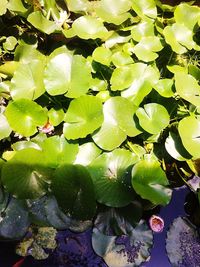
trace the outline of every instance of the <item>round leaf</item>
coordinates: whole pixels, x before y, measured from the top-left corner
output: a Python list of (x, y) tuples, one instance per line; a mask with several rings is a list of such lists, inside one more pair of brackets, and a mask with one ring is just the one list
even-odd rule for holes
[(147, 18), (145, 17), (154, 18), (154, 20), (157, 16), (157, 11), (156, 4), (154, 0), (142, 0), (138, 1), (132, 1), (132, 7), (135, 12), (141, 17), (145, 19)]
[(6, 117), (12, 129), (22, 135), (26, 136), (30, 136), (37, 132), (37, 126), (42, 126), (46, 123), (47, 119), (47, 116), (45, 111), (36, 103), (30, 100), (26, 99), (19, 99), (17, 100), (9, 103), (6, 109), (5, 114)]
[(108, 48), (102, 47), (97, 47), (93, 52), (92, 56), (94, 60), (102, 64), (107, 65), (109, 66), (112, 54), (112, 53)]
[(101, 20), (99, 20), (96, 18), (89, 15), (85, 15), (87, 16), (82, 16), (75, 20), (72, 25), (72, 28), (76, 35), (83, 39), (89, 39), (104, 38), (108, 33), (107, 29), (104, 26)]
[(166, 176), (165, 173), (160, 166), (159, 162), (154, 159), (149, 155), (147, 155), (147, 157), (135, 164), (132, 169), (132, 185), (134, 189), (142, 198), (147, 199), (156, 205), (165, 205), (169, 203), (171, 196), (171, 190), (165, 186), (169, 185), (168, 184), (168, 181)]
[(5, 138), (9, 136), (12, 131), (12, 130), (6, 118), (3, 114), (0, 113), (0, 140)]
[(129, 151), (122, 149), (117, 149), (112, 152), (108, 153), (104, 153), (94, 160), (88, 167), (90, 173), (93, 181), (95, 189), (96, 197), (99, 202), (104, 204), (108, 206), (117, 207), (125, 206), (131, 202), (134, 198), (134, 192), (130, 188), (130, 168), (138, 159), (137, 155), (134, 154)]
[(104, 117), (104, 121), (100, 130), (95, 133), (92, 137), (95, 143), (102, 148), (106, 150), (111, 150), (118, 147), (125, 140), (127, 136), (137, 136), (140, 132), (136, 127), (135, 123), (133, 119), (133, 116), (135, 112), (136, 108), (129, 100), (121, 97), (112, 97), (105, 102), (103, 108)]
[(72, 100), (68, 109), (65, 116), (65, 122), (63, 131), (66, 138), (69, 139), (74, 139), (86, 137), (89, 134), (93, 133), (94, 131), (95, 130), (101, 126), (103, 119), (102, 104), (101, 100), (93, 96), (89, 96), (85, 95), (87, 96), (82, 96), (76, 99)]
[(150, 103), (145, 105), (144, 106), (144, 110), (143, 108), (139, 108), (136, 112), (137, 118), (138, 116), (140, 126), (146, 131), (152, 134), (156, 134), (158, 133), (166, 127), (168, 126), (170, 117), (167, 111), (162, 105), (155, 103)]
[(131, 35), (134, 40), (138, 42), (140, 42), (142, 38), (142, 37), (153, 36), (154, 36), (154, 23), (150, 21), (143, 21), (139, 23), (138, 24), (133, 26), (131, 31)]
[(8, 191), (17, 197), (23, 199), (28, 199), (40, 197), (46, 193), (48, 184), (50, 180), (50, 171), (47, 167), (42, 164), (43, 160), (43, 155), (41, 151), (32, 148), (28, 148), (23, 150), (17, 151), (11, 160), (7, 161), (3, 166), (2, 171), (2, 182)]
[(49, 123), (54, 126), (56, 126), (60, 124), (63, 120), (64, 118), (64, 114), (65, 116), (63, 109), (51, 108), (48, 112)]
[(190, 117), (186, 117), (179, 122), (178, 126), (178, 130), (183, 144), (186, 149), (195, 159), (200, 158), (200, 121), (193, 116), (188, 116)]
[(61, 207), (64, 212), (70, 213), (72, 217), (83, 220), (93, 218), (96, 208), (95, 198), (93, 184), (90, 175), (86, 169), (86, 168), (80, 165), (62, 165), (55, 171), (54, 176), (51, 187), (60, 207)]

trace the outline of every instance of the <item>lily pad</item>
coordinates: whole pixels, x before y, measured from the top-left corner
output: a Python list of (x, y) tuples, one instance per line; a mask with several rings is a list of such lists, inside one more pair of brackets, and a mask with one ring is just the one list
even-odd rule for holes
[(134, 40), (138, 42), (140, 42), (143, 37), (152, 36), (154, 36), (154, 24), (152, 20), (152, 22), (150, 21), (142, 21), (136, 25), (133, 26), (131, 31), (131, 35)]
[(181, 120), (178, 125), (178, 129), (181, 139), (186, 150), (192, 155), (194, 159), (196, 159), (200, 158), (200, 121), (193, 116), (188, 116)]
[(21, 98), (9, 103), (6, 109), (5, 114), (6, 117), (10, 126), (11, 126), (12, 130), (17, 132), (22, 135), (26, 136), (30, 136), (36, 133), (37, 131), (37, 126), (42, 126), (46, 123), (47, 119), (47, 117), (46, 113), (41, 106), (34, 102), (28, 99), (23, 99)]
[(132, 7), (135, 12), (142, 18), (146, 19), (148, 18), (155, 19), (157, 16), (157, 11), (156, 4), (154, 0), (143, 0), (139, 1), (132, 1)]
[(65, 164), (57, 168), (54, 174), (54, 177), (52, 181), (51, 189), (57, 200), (59, 205), (64, 212), (71, 215), (73, 218), (78, 219), (84, 220), (91, 219), (94, 215), (96, 210), (96, 206), (94, 190), (93, 184), (89, 173), (86, 168), (80, 165), (70, 165)]
[(172, 191), (166, 186), (169, 184), (166, 176), (165, 173), (160, 166), (160, 163), (156, 160), (150, 155), (146, 155), (146, 157), (135, 164), (132, 169), (132, 185), (137, 194), (139, 194), (141, 197), (150, 201), (154, 204), (159, 205), (164, 205), (168, 204), (171, 198), (171, 195)]
[(135, 197), (134, 191), (131, 188), (130, 179), (131, 181), (130, 167), (139, 160), (138, 156), (124, 149), (117, 149), (112, 152), (104, 153), (95, 159), (88, 167), (90, 173), (93, 181), (96, 195), (96, 198), (99, 202), (112, 207), (121, 207), (126, 205), (130, 203)]
[(15, 196), (21, 199), (30, 199), (39, 197), (45, 194), (47, 190), (51, 175), (51, 171), (47, 167), (43, 165), (43, 155), (41, 151), (31, 148), (27, 148), (27, 149), (16, 151), (14, 156), (8, 161), (3, 165), (1, 177), (2, 177), (2, 182), (6, 189)]
[(6, 13), (7, 10), (8, 0), (2, 0), (0, 10), (0, 16), (1, 16)]
[(6, 117), (1, 113), (0, 114), (0, 126), (1, 124), (0, 131), (0, 140), (5, 138), (9, 136), (11, 134), (12, 130), (8, 122)]
[[(93, 134), (92, 137), (94, 141), (97, 145), (103, 149), (108, 150), (112, 150), (120, 146), (122, 142), (126, 139), (127, 135), (130, 136), (136, 136), (142, 132), (137, 129), (136, 125), (133, 119), (133, 116), (137, 108), (132, 104), (129, 100), (119, 96), (117, 96), (109, 99), (105, 102), (103, 107), (104, 119), (103, 123), (100, 129)], [(123, 113), (121, 112), (123, 109)]]
[[(176, 72), (175, 75), (175, 85), (177, 93), (181, 96), (180, 97), (186, 100), (196, 106), (200, 106), (200, 85), (198, 84), (198, 80), (195, 79), (192, 75), (181, 72)], [(188, 89), (189, 87), (189, 91)]]
[(18, 66), (11, 81), (11, 88), (10, 86), (11, 94), (12, 98), (15, 100), (22, 98), (24, 98), (32, 100), (36, 99), (42, 95), (45, 91), (43, 80), (44, 68), (44, 62), (41, 60), (32, 60), (29, 64), (20, 63)]
[[(117, 217), (115, 222), (121, 231), (121, 234), (115, 235), (108, 235), (104, 234), (101, 230), (104, 226), (107, 221), (107, 217), (104, 216), (104, 221), (99, 220), (99, 216), (95, 222), (96, 227), (93, 228), (92, 241), (92, 245), (95, 252), (104, 259), (104, 260), (109, 267), (131, 267), (140, 266), (142, 262), (147, 261), (150, 254), (149, 250), (152, 247), (153, 239), (152, 231), (148, 229), (147, 224), (143, 221), (139, 222), (136, 227), (134, 227), (126, 221)], [(102, 217), (102, 214), (98, 215)]]
[(198, 232), (198, 229), (186, 218), (177, 217), (173, 222), (167, 234), (166, 244), (166, 248), (169, 259), (173, 267), (174, 266), (181, 266), (186, 267), (190, 266), (194, 267), (198, 265), (200, 261), (200, 257), (199, 253), (200, 249), (200, 240)]
[(79, 37), (83, 39), (95, 39), (99, 38), (101, 39), (108, 35), (108, 31), (104, 25), (103, 25), (102, 21), (94, 17), (89, 15), (85, 15), (80, 17), (73, 21), (72, 28), (75, 34)]
[(65, 115), (64, 122), (65, 120), (64, 126), (63, 133), (64, 131), (64, 136), (68, 139), (74, 139), (86, 137), (89, 134), (93, 133), (96, 129), (100, 127), (103, 121), (102, 103), (101, 100), (93, 96), (89, 96), (85, 95), (71, 101), (70, 105)]

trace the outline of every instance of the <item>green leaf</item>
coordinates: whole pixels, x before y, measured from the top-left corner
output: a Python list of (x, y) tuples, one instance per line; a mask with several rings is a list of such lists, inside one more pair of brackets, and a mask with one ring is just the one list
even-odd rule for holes
[(3, 43), (3, 47), (5, 50), (9, 50), (10, 51), (14, 50), (15, 46), (16, 46), (18, 41), (17, 40), (14, 36), (11, 36), (7, 37), (5, 42)]
[(13, 144), (12, 143), (12, 148), (15, 152), (16, 151), (22, 150), (28, 148), (33, 148), (39, 150), (41, 150), (41, 147), (37, 144), (31, 141), (19, 141)]
[(78, 152), (78, 144), (72, 144), (68, 143), (66, 139), (64, 137), (60, 137), (57, 135), (44, 140), (40, 145), (43, 151), (43, 161), (48, 167), (55, 168), (62, 164), (68, 164), (73, 163), (75, 159)]
[(118, 97), (113, 97), (109, 99), (105, 102), (103, 107), (104, 119), (103, 123), (100, 129), (95, 133), (91, 136), (96, 144), (103, 149), (108, 150), (112, 150), (120, 146), (122, 142), (126, 139), (127, 135), (132, 137), (137, 135), (141, 133), (137, 128), (135, 123), (133, 119), (133, 116), (137, 108), (127, 99), (117, 96)]
[(139, 60), (141, 60), (147, 62), (155, 60), (158, 56), (159, 55), (155, 52), (161, 51), (163, 47), (162, 45), (159, 37), (157, 36), (150, 36), (146, 37), (142, 37), (141, 41), (138, 44), (134, 46), (133, 51)]
[(154, 85), (154, 89), (162, 96), (168, 98), (172, 97), (173, 95), (174, 97), (173, 86), (173, 80), (171, 79), (162, 79), (160, 80)]
[(145, 105), (144, 104), (144, 108), (138, 108), (138, 110), (136, 112), (137, 118), (138, 116), (140, 126), (146, 131), (152, 134), (157, 134), (161, 131), (166, 127), (168, 126), (170, 117), (167, 110), (162, 105), (155, 103), (150, 103)]
[(102, 47), (97, 47), (93, 52), (92, 56), (94, 60), (102, 64), (109, 66), (110, 64), (112, 53), (108, 48)]
[(132, 72), (132, 77), (133, 77), (131, 85), (127, 89), (122, 91), (121, 96), (127, 98), (132, 101), (134, 105), (139, 106), (142, 101), (143, 101), (144, 97), (148, 95), (151, 91), (154, 86), (158, 81), (160, 76), (159, 71), (155, 68), (151, 66), (147, 66), (146, 64), (140, 63), (136, 63), (133, 65)]
[(50, 95), (58, 95), (62, 94), (67, 93), (66, 96), (71, 98), (75, 98), (80, 96), (86, 93), (90, 86), (91, 72), (90, 67), (87, 61), (83, 56), (79, 55), (75, 55), (73, 56), (71, 51), (70, 51), (64, 47), (61, 47), (55, 50), (54, 50), (50, 57), (49, 61), (45, 70), (44, 77), (44, 82), (46, 90)]
[(12, 130), (8, 122), (6, 117), (2, 114), (0, 112), (0, 140), (1, 140), (7, 137), (11, 134)]
[(0, 16), (4, 15), (6, 13), (8, 4), (8, 0), (3, 0), (1, 1), (0, 12)]
[(88, 5), (88, 1), (86, 0), (65, 0), (66, 4), (67, 4), (67, 8), (71, 11), (77, 13), (77, 12), (84, 11), (84, 13), (87, 9)]
[(154, 19), (157, 17), (157, 10), (156, 5), (154, 0), (142, 0), (138, 1), (132, 1), (132, 7), (133, 9), (140, 17), (145, 19), (147, 17)]
[(51, 108), (48, 112), (48, 116), (50, 124), (54, 126), (56, 126), (60, 124), (63, 120), (64, 118), (64, 114), (65, 116), (63, 109), (59, 108)]
[[(194, 27), (198, 22), (200, 18), (200, 11), (199, 7), (195, 6), (190, 6), (189, 4), (185, 3), (180, 3), (176, 8), (174, 12), (174, 17), (177, 23), (182, 24), (183, 24), (190, 29), (193, 30)], [(189, 16), (187, 15), (190, 14)]]
[(7, 8), (8, 9), (12, 11), (16, 12), (20, 14), (22, 13), (22, 14), (26, 12), (27, 12), (27, 10), (24, 5), (22, 1), (23, 0), (9, 0)]
[(67, 111), (64, 119), (66, 123), (64, 124), (64, 128), (63, 130), (64, 134), (67, 139), (72, 139), (83, 138), (92, 133), (98, 128), (101, 126), (103, 119), (102, 107), (102, 103), (101, 100), (93, 96), (89, 96), (85, 95), (71, 101), (70, 105)]
[(118, 0), (117, 2), (114, 0), (101, 0), (99, 4), (99, 6), (97, 6), (96, 11), (97, 15), (103, 19), (104, 21), (118, 25), (122, 24), (125, 21), (130, 17), (130, 15), (127, 11), (131, 8), (131, 1), (129, 0)]
[(6, 189), (12, 194), (17, 197), (21, 199), (30, 199), (39, 197), (45, 194), (47, 190), (48, 185), (50, 181), (50, 176), (51, 172), (43, 163), (43, 154), (41, 151), (31, 148), (26, 149), (22, 150), (16, 152), (12, 159), (8, 161), (3, 165), (2, 170), (2, 182)]
[(189, 116), (184, 118), (179, 122), (178, 126), (178, 130), (183, 144), (186, 150), (192, 155), (194, 159), (196, 159), (200, 158), (200, 121), (193, 116)]
[(94, 216), (96, 208), (95, 198), (93, 184), (90, 175), (86, 169), (86, 168), (80, 165), (63, 165), (58, 168), (55, 172), (51, 187), (60, 207), (61, 207), (64, 212), (70, 213), (73, 218), (82, 219), (80, 220), (89, 219)]
[(88, 167), (90, 173), (93, 181), (96, 195), (96, 198), (99, 202), (112, 207), (121, 207), (126, 205), (130, 203), (135, 197), (134, 191), (130, 189), (130, 168), (133, 164), (137, 162), (139, 158), (136, 154), (130, 152), (124, 149), (117, 149), (112, 152), (104, 153), (94, 160)]
[(85, 15), (78, 18), (73, 22), (72, 27), (73, 30), (77, 36), (83, 39), (95, 39), (99, 38), (101, 39), (105, 38), (108, 34), (108, 30), (106, 28), (103, 24), (102, 21), (96, 18), (89, 15)]
[(154, 204), (157, 205), (162, 204), (160, 205), (165, 205), (169, 203), (171, 197), (171, 193), (172, 193), (170, 189), (166, 187), (168, 185), (168, 181), (166, 176), (165, 173), (160, 166), (159, 162), (150, 156), (152, 155), (148, 155), (142, 160), (141, 160), (134, 165), (132, 169), (132, 185), (137, 194), (139, 194), (141, 197), (150, 201)]
[(4, 64), (0, 65), (0, 73), (3, 73), (4, 74), (12, 77), (17, 68), (20, 63), (16, 61), (6, 61)]
[(92, 142), (87, 142), (87, 143), (80, 145), (79, 148), (78, 154), (76, 156), (75, 164), (79, 164), (85, 166), (89, 165), (91, 162), (101, 154), (101, 150)]
[(61, 30), (61, 27), (55, 22), (51, 21), (44, 17), (41, 11), (35, 11), (37, 12), (33, 12), (28, 16), (27, 21), (32, 24), (35, 28), (43, 32), (43, 33), (50, 34), (55, 32), (56, 31)]
[(12, 99), (16, 100), (22, 98), (26, 98), (32, 100), (36, 99), (42, 95), (45, 91), (43, 80), (44, 66), (44, 62), (40, 60), (34, 60), (27, 64), (21, 63), (20, 63), (17, 68), (11, 81), (11, 89), (10, 87)]
[(126, 65), (131, 64), (133, 63), (133, 59), (132, 58), (129, 54), (122, 51), (118, 51), (114, 53), (113, 54), (111, 58), (112, 63), (117, 67), (120, 67)]
[(178, 160), (181, 161), (186, 161), (186, 160), (191, 158), (191, 156), (188, 152), (184, 147), (180, 138), (178, 135), (172, 132), (170, 132), (168, 138), (167, 138), (165, 143), (165, 147), (167, 151), (173, 158)]
[(37, 132), (37, 126), (42, 126), (46, 123), (47, 119), (47, 116), (45, 111), (36, 103), (30, 100), (26, 99), (19, 99), (17, 100), (9, 103), (6, 109), (5, 114), (6, 117), (10, 126), (12, 127), (13, 131), (15, 131), (22, 135), (26, 136), (30, 136)]
[(36, 60), (41, 61), (46, 62), (46, 56), (40, 52), (36, 49), (37, 45), (19, 44), (16, 48), (14, 54), (15, 61), (19, 61), (21, 63), (26, 64)]
[(192, 75), (181, 72), (176, 72), (175, 75), (175, 85), (177, 93), (181, 96), (180, 97), (186, 100), (196, 106), (200, 106), (200, 86), (198, 83), (198, 82)]
[(138, 42), (140, 42), (143, 37), (155, 36), (154, 35), (154, 24), (152, 20), (152, 22), (150, 21), (142, 21), (136, 25), (133, 26), (131, 31), (131, 35), (134, 40)]
[(192, 30), (188, 29), (187, 27), (182, 24), (175, 23), (171, 26), (168, 26), (164, 28), (163, 33), (165, 37), (165, 41), (172, 47), (172, 50), (178, 54), (182, 54), (187, 52), (187, 49), (191, 50), (192, 49), (197, 49), (198, 47), (196, 43), (194, 42), (193, 38), (193, 34)]
[(72, 53), (72, 52), (67, 49), (63, 47), (61, 47), (57, 49), (53, 51), (54, 52), (50, 55), (50, 59), (47, 64), (44, 75), (44, 82), (46, 90), (50, 95), (57, 95), (66, 93), (68, 89), (71, 77), (71, 67), (73, 58)]

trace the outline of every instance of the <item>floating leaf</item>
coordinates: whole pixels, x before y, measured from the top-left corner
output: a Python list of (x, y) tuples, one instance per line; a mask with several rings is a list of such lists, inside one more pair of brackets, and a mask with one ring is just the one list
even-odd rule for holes
[(168, 98), (173, 96), (174, 95), (173, 88), (173, 80), (171, 79), (160, 79), (154, 86), (154, 88), (161, 96), (166, 97)]
[(63, 109), (59, 108), (51, 108), (48, 112), (48, 116), (50, 124), (54, 126), (56, 126), (60, 124), (63, 120), (64, 118), (64, 114), (65, 116)]
[(191, 156), (188, 152), (184, 147), (180, 138), (178, 135), (172, 132), (170, 132), (168, 138), (167, 138), (165, 143), (165, 147), (167, 151), (173, 158), (178, 160), (180, 161), (184, 161), (191, 158)]
[(68, 109), (65, 116), (65, 122), (63, 131), (66, 138), (69, 139), (74, 139), (86, 137), (89, 134), (93, 133), (96, 129), (100, 127), (103, 120), (102, 105), (101, 100), (92, 96), (82, 96), (78, 98), (73, 100), (72, 100)]
[(1, 1), (0, 12), (0, 16), (1, 16), (5, 14), (7, 10), (8, 0), (3, 0)]
[(99, 38), (101, 39), (108, 35), (108, 31), (104, 25), (103, 25), (102, 21), (96, 18), (89, 15), (85, 15), (80, 17), (73, 22), (72, 27), (73, 30), (77, 36), (83, 39), (94, 39)]
[[(174, 17), (177, 23), (182, 24), (183, 24), (190, 29), (193, 30), (193, 26), (194, 27), (196, 23), (197, 24), (200, 19), (200, 12), (199, 7), (195, 6), (190, 6), (189, 4), (185, 3), (180, 3), (176, 8), (174, 12)], [(187, 15), (190, 14), (190, 16)]]
[(192, 266), (198, 266), (200, 259), (199, 253), (200, 249), (200, 240), (198, 232), (198, 229), (186, 218), (177, 217), (173, 222), (167, 234), (166, 244), (166, 248), (169, 259), (173, 267), (174, 266), (181, 266), (185, 267)]
[(76, 13), (77, 12), (84, 11), (84, 13), (87, 9), (88, 5), (88, 1), (86, 0), (65, 0), (65, 1), (67, 4), (67, 8), (71, 11)]
[(122, 149), (117, 149), (112, 152), (108, 153), (104, 153), (95, 159), (88, 167), (90, 173), (93, 181), (97, 200), (102, 203), (108, 206), (115, 207), (119, 207), (124, 206), (128, 204), (133, 200), (135, 196), (134, 192), (130, 188), (130, 168), (134, 163), (138, 161), (138, 156), (134, 154), (129, 151)]
[(133, 9), (140, 17), (145, 19), (147, 17), (154, 19), (157, 17), (157, 10), (156, 5), (154, 0), (143, 0), (139, 1), (132, 1), (132, 7)]
[(9, 136), (12, 131), (12, 130), (6, 118), (3, 114), (0, 113), (0, 126), (1, 124), (0, 129), (0, 140), (5, 138)]
[[(95, 222), (96, 227), (93, 228), (92, 241), (92, 245), (94, 250), (99, 256), (103, 257), (104, 260), (109, 267), (129, 267), (140, 266), (142, 262), (147, 261), (150, 254), (149, 250), (152, 246), (153, 240), (152, 230), (151, 232), (144, 221), (140, 221), (135, 228), (122, 218), (116, 216), (111, 218), (106, 212), (105, 214), (100, 214)], [(111, 232), (114, 228), (118, 228), (121, 232), (115, 235), (111, 234), (105, 235), (100, 229), (107, 227), (106, 223), (110, 218), (110, 223), (112, 226)], [(101, 219), (103, 215), (104, 220)]]
[[(97, 132), (92, 135), (94, 142), (103, 149), (108, 150), (112, 150), (120, 146), (122, 142), (126, 139), (127, 135), (130, 136), (135, 136), (140, 134), (140, 130), (138, 130), (134, 121), (133, 116), (137, 108), (127, 99), (117, 96), (119, 97), (113, 97), (107, 100), (104, 104), (103, 109), (104, 117), (104, 121), (101, 127)], [(121, 112), (123, 109), (123, 113)]]
[(9, 0), (7, 8), (8, 9), (12, 11), (17, 12), (21, 14), (25, 13), (27, 10), (25, 7), (23, 2), (21, 1), (23, 0)]
[(44, 17), (41, 11), (36, 11), (34, 12), (33, 12), (28, 16), (27, 21), (32, 24), (35, 28), (43, 32), (43, 33), (50, 34), (58, 30), (61, 30), (61, 28), (58, 24), (53, 21), (51, 21)]
[(187, 151), (192, 155), (194, 159), (200, 158), (200, 121), (193, 116), (189, 116), (184, 118), (179, 122), (178, 126), (178, 130), (183, 144)]
[(163, 47), (162, 45), (159, 37), (157, 36), (150, 36), (146, 37), (142, 37), (141, 41), (137, 44), (134, 46), (133, 51), (139, 60), (141, 60), (147, 62), (155, 60), (158, 56), (159, 55), (155, 52), (161, 51)]
[(112, 23), (118, 25), (122, 24), (125, 21), (130, 17), (130, 15), (127, 11), (131, 8), (131, 1), (129, 0), (118, 0), (117, 2), (114, 0), (101, 0), (99, 4), (96, 9), (97, 15), (107, 22), (110, 23)]
[(60, 207), (61, 207), (63, 211), (70, 214), (73, 218), (84, 220), (92, 218), (94, 216), (96, 209), (95, 197), (93, 185), (90, 175), (86, 168), (80, 165), (62, 165), (56, 169), (52, 183), (52, 191), (56, 198)]
[(3, 47), (5, 50), (9, 50), (10, 51), (14, 50), (15, 46), (16, 46), (18, 41), (17, 40), (14, 36), (11, 36), (7, 37), (5, 42), (3, 43)]
[(138, 42), (140, 42), (143, 37), (154, 36), (154, 24), (152, 20), (152, 22), (150, 21), (143, 21), (139, 23), (138, 24), (133, 26), (131, 31), (131, 35), (134, 40)]
[(79, 148), (78, 154), (76, 156), (75, 164), (79, 164), (85, 166), (89, 165), (91, 162), (101, 154), (101, 150), (92, 142), (87, 142), (87, 143), (80, 145)]
[(41, 126), (45, 124), (47, 120), (47, 116), (45, 111), (36, 103), (30, 100), (26, 99), (19, 99), (17, 100), (9, 103), (6, 109), (5, 114), (6, 117), (10, 126), (11, 126), (13, 130), (25, 136), (30, 136), (37, 132), (37, 126)]
[(45, 194), (47, 190), (48, 184), (50, 181), (50, 171), (47, 167), (42, 164), (43, 160), (43, 155), (41, 151), (32, 148), (28, 148), (23, 150), (17, 151), (13, 157), (3, 165), (2, 172), (2, 182), (8, 191), (19, 198), (23, 199), (27, 199), (36, 198), (41, 196)]
[(168, 126), (170, 117), (167, 111), (162, 105), (155, 103), (150, 103), (145, 105), (144, 104), (144, 108), (138, 108), (138, 110), (136, 112), (137, 118), (138, 116), (140, 126), (146, 131), (152, 134), (156, 134), (158, 133), (166, 127)]
[(121, 96), (122, 96), (129, 99), (137, 106), (139, 106), (142, 101), (143, 101), (144, 97), (148, 95), (151, 91), (155, 84), (157, 84), (160, 75), (158, 70), (155, 68), (151, 66), (149, 66), (143, 63), (135, 63), (133, 66), (132, 71), (132, 81), (128, 89), (122, 91)]
[[(10, 200), (7, 199), (1, 207), (1, 214), (2, 214), (0, 218), (0, 237), (6, 239), (15, 240), (19, 240), (24, 236), (27, 231), (30, 224), (30, 222), (27, 209), (25, 203), (21, 200), (16, 199), (12, 197), (11, 196)], [(5, 196), (8, 197), (7, 193), (4, 192)], [(1, 203), (2, 205), (2, 201), (1, 199)]]
[(27, 64), (21, 63), (20, 63), (17, 68), (11, 81), (11, 88), (10, 86), (11, 94), (12, 98), (15, 100), (22, 98), (24, 98), (32, 100), (36, 99), (42, 95), (45, 91), (43, 80), (44, 68), (44, 62), (41, 60), (34, 60)]
[(142, 160), (141, 160), (134, 165), (132, 169), (132, 185), (134, 189), (142, 198), (147, 199), (152, 202), (152, 203), (157, 205), (162, 204), (160, 205), (165, 205), (169, 203), (171, 197), (171, 193), (172, 193), (170, 189), (166, 187), (168, 185), (168, 181), (166, 176), (165, 173), (160, 166), (160, 163), (149, 155), (148, 155)]
[(97, 47), (93, 52), (92, 56), (94, 60), (102, 64), (107, 65), (109, 66), (111, 59), (112, 53), (108, 48), (102, 47)]
[(44, 140), (40, 145), (43, 151), (43, 161), (50, 167), (55, 168), (62, 164), (66, 164), (73, 163), (75, 159), (78, 152), (78, 144), (72, 144), (68, 143), (66, 139), (64, 137), (60, 137), (57, 135)]
[(117, 67), (120, 67), (125, 65), (132, 64), (133, 62), (133, 60), (131, 56), (127, 53), (120, 51), (113, 53), (112, 57), (111, 58), (112, 63)]
[(175, 75), (175, 85), (177, 93), (181, 96), (180, 97), (186, 100), (196, 106), (200, 106), (200, 86), (198, 83), (198, 82), (192, 75), (181, 72), (176, 72)]

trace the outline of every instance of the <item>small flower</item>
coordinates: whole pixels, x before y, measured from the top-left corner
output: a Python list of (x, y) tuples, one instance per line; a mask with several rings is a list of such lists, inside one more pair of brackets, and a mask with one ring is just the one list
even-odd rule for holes
[(158, 216), (154, 215), (152, 215), (149, 220), (150, 227), (152, 230), (153, 231), (159, 233), (163, 231), (164, 227), (164, 222), (162, 218)]
[(40, 132), (47, 134), (52, 134), (52, 133), (54, 130), (54, 128), (52, 124), (48, 121), (47, 122), (44, 126), (38, 128)]

